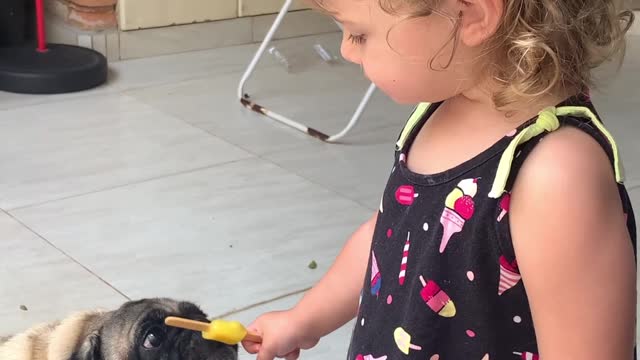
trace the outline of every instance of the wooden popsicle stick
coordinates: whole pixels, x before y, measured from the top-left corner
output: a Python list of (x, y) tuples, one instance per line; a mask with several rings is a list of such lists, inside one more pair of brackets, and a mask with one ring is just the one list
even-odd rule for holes
[(209, 330), (209, 324), (197, 321), (186, 319), (175, 317), (168, 317), (164, 320), (166, 325), (190, 330), (203, 332)]
[(262, 338), (261, 336), (251, 332), (247, 332), (247, 333), (244, 339), (246, 341), (248, 341), (256, 343), (262, 343)]

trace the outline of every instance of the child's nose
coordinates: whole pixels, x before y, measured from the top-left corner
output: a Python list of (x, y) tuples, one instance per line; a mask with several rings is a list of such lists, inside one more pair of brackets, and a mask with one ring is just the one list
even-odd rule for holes
[(344, 39), (341, 45), (341, 53), (344, 59), (350, 62), (360, 65), (361, 63), (360, 51), (356, 47), (349, 39)]

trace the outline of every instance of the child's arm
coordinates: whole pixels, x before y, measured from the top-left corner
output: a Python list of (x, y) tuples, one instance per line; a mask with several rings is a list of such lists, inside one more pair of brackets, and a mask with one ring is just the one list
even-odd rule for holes
[(307, 349), (312, 347), (324, 336), (340, 327), (356, 316), (359, 296), (362, 287), (367, 266), (367, 262), (377, 216), (377, 211), (374, 216), (360, 227), (349, 239), (332, 266), (319, 282), (313, 287), (293, 309), (282, 312), (275, 312), (262, 315), (250, 327), (263, 336), (262, 345), (244, 341), (243, 345), (249, 353), (258, 353), (258, 360), (272, 360), (277, 356), (284, 356), (288, 359), (295, 359), (300, 349)]
[(315, 338), (320, 338), (332, 332), (352, 319), (357, 315), (358, 304), (368, 263), (370, 249), (377, 216), (377, 212), (369, 220), (359, 227), (346, 244), (330, 269), (323, 277), (304, 297), (294, 309), (309, 327), (311, 335)]
[(591, 359), (632, 360), (635, 337), (636, 299), (636, 271), (632, 247), (610, 162), (600, 146), (590, 137), (577, 129), (563, 128), (545, 138), (532, 153), (523, 166), (513, 190), (510, 222), (516, 255), (530, 302), (541, 360)]

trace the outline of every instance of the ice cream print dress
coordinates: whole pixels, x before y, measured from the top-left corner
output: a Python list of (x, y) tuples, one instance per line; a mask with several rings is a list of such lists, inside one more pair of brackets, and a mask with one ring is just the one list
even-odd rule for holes
[(494, 145), (474, 158), (445, 172), (433, 175), (422, 175), (411, 172), (406, 165), (406, 154), (415, 136), (439, 104), (421, 104), (414, 111), (398, 140), (394, 164), (381, 202), (357, 318), (347, 360), (384, 360), (407, 359), (432, 360), (539, 360), (538, 349), (529, 304), (512, 244), (509, 223), (510, 189), (524, 160), (542, 137), (562, 126), (574, 126), (590, 134), (606, 149), (615, 170), (629, 230), (635, 250), (636, 237), (634, 217), (628, 196), (623, 184), (623, 176), (616, 144), (601, 122), (588, 99), (577, 96), (557, 106), (543, 110), (538, 116), (506, 135)]

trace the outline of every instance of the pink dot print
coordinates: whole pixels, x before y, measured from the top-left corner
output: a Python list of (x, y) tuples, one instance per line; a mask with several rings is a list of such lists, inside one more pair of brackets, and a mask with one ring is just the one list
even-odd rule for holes
[(471, 330), (467, 330), (466, 332), (467, 336), (471, 337), (469, 338), (474, 338), (476, 336), (475, 332)]
[(387, 300), (387, 304), (391, 304), (393, 301), (392, 295), (388, 295)]
[(522, 322), (522, 318), (519, 316), (515, 316), (513, 319), (514, 323), (520, 324)]
[(467, 277), (469, 280), (470, 281), (474, 281), (475, 277), (475, 275), (472, 271), (468, 271), (467, 273)]
[(440, 358), (439, 354), (435, 354), (428, 360), (439, 360)]
[(392, 229), (388, 229), (387, 232), (387, 234), (386, 234), (389, 239), (393, 234), (393, 230)]

